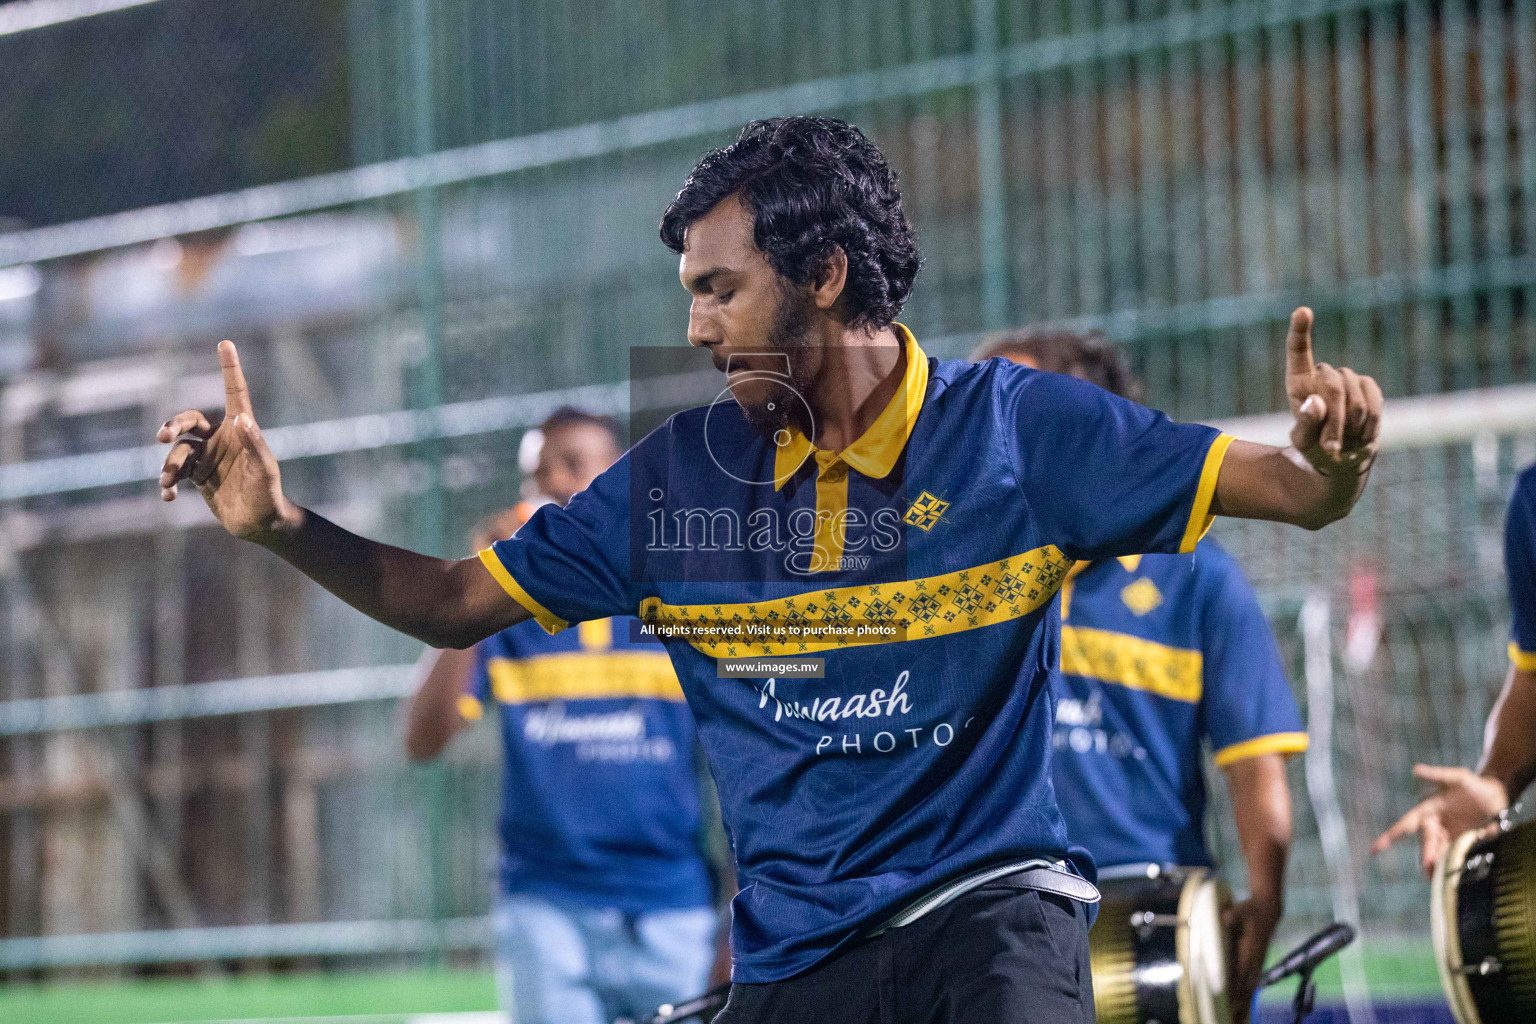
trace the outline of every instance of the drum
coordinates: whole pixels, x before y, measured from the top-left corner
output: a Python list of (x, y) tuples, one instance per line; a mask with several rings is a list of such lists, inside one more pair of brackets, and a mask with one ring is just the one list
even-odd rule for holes
[(1431, 888), (1431, 927), (1436, 960), (1445, 993), (1457, 1024), (1528, 1024), (1536, 1019), (1536, 821), (1513, 827), (1502, 827), (1492, 835), (1481, 829), (1461, 836), (1436, 866)]
[(1106, 872), (1098, 881), (1102, 896), (1098, 917), (1089, 935), (1097, 1024), (1230, 1024), (1231, 1015), (1227, 1000), (1227, 954), (1223, 912), (1232, 905), (1231, 892), (1221, 879), (1205, 868), (1162, 868), (1154, 865), (1129, 875)]

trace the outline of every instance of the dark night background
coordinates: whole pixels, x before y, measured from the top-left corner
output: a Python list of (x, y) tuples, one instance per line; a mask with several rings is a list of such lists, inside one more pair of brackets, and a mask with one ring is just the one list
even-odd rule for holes
[(0, 230), (41, 226), (344, 168), (349, 162), (345, 3), (341, 0), (173, 0), (0, 39)]

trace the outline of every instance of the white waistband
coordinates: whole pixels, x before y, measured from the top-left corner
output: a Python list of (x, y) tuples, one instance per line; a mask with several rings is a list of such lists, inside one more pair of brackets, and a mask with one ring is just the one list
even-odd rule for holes
[(969, 873), (925, 894), (899, 911), (876, 930), (869, 933), (869, 937), (875, 937), (890, 929), (904, 927), (970, 891), (996, 879), (1030, 868), (1049, 868), (1057, 870), (1067, 870), (1066, 862), (1040, 858), (1030, 858), (991, 866)]

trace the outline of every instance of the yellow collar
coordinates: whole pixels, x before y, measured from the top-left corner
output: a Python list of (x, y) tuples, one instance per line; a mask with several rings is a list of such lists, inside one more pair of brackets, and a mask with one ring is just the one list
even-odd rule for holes
[(840, 460), (869, 479), (880, 479), (890, 473), (909, 439), (924, 400), (928, 379), (928, 358), (905, 325), (895, 323), (894, 328), (904, 344), (906, 363), (903, 381), (897, 392), (867, 431), (846, 448), (835, 454), (819, 450), (797, 429), (790, 430), (790, 439), (777, 450), (775, 458), (775, 490), (779, 489), (797, 471), (807, 458), (814, 454), (823, 470)]
[[(1126, 571), (1132, 573), (1136, 572), (1143, 556), (1137, 553), (1137, 555), (1117, 556), (1117, 559)], [(1090, 561), (1076, 561), (1068, 573), (1066, 579), (1070, 582), (1093, 566), (1100, 563)]]

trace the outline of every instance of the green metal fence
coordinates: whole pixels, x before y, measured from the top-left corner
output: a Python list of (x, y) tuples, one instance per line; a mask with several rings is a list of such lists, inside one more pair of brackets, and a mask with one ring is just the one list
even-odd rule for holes
[[(1325, 357), (1375, 373), (1393, 395), (1530, 379), (1535, 228), (1536, 13), (1523, 3), (1334, 2), (1266, 3), (727, 3), (506, 5), (479, 0), (355, 4), (356, 58), (368, 99), (357, 104), (357, 151), (371, 161), (596, 123), (621, 127), (599, 151), (442, 192), (442, 205), (474, 207), (478, 224), (511, 218), (527, 282), (459, 282), (468, 304), (487, 291), (561, 305), (559, 322), (615, 361), (621, 344), (675, 340), (681, 320), (653, 231), (657, 214), (695, 155), (745, 118), (802, 109), (850, 116), (876, 136), (900, 171), (927, 260), (907, 316), (916, 332), (955, 353), (978, 331), (1045, 319), (1100, 325), (1133, 349), (1157, 403), (1191, 416), (1267, 411), (1279, 400), (1276, 320), (1299, 300), (1319, 306)], [(537, 225), (519, 223), (500, 189), (560, 195), (569, 205), (540, 206)], [(537, 266), (567, 265), (573, 253), (586, 274), (541, 286)], [(617, 325), (592, 308), (624, 309)]]

